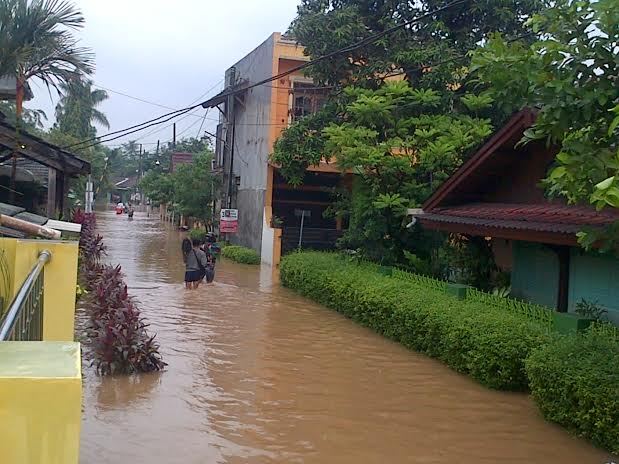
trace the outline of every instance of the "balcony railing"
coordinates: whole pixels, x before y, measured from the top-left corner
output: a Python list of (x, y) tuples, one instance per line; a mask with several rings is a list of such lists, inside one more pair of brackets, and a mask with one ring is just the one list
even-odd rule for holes
[(40, 252), (37, 261), (29, 273), (5, 314), (0, 321), (0, 341), (40, 341), (43, 337), (44, 271), (44, 267), (50, 260), (52, 255), (50, 251), (45, 250)]

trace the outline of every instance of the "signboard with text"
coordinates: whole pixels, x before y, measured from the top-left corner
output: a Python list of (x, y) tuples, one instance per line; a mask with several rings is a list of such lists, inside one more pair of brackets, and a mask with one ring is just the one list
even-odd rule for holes
[(238, 209), (222, 209), (220, 215), (220, 224), (219, 229), (220, 233), (237, 233), (238, 229)]

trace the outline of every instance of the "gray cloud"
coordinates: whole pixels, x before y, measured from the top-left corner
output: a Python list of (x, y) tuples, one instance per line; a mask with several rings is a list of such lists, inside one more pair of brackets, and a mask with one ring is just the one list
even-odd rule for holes
[[(77, 4), (86, 18), (85, 29), (79, 33), (84, 45), (92, 47), (96, 55), (97, 70), (93, 78), (96, 84), (176, 109), (184, 107), (212, 88), (211, 95), (221, 90), (224, 71), (262, 42), (273, 32), (284, 32), (295, 15), (298, 0), (232, 0), (224, 1), (202, 0), (77, 0)], [(108, 101), (101, 105), (115, 131), (158, 116), (169, 110), (144, 103), (110, 92)], [(35, 98), (25, 106), (45, 110), (52, 125), (56, 95), (51, 98), (45, 87), (33, 81)], [(172, 128), (164, 124), (158, 132), (148, 135), (154, 128), (110, 143), (114, 144), (141, 137), (150, 149), (159, 138), (163, 144), (172, 138)], [(185, 136), (196, 136), (205, 110), (196, 110), (194, 114), (177, 122), (177, 132)], [(217, 117), (216, 110), (211, 110), (203, 128), (213, 132)], [(108, 131), (100, 129), (100, 134)]]

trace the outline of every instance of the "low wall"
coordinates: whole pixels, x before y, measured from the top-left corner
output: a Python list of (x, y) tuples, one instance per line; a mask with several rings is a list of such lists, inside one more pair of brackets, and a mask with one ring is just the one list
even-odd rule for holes
[(0, 436), (1, 462), (13, 464), (78, 464), (79, 456), (82, 389), (80, 349), (79, 344), (74, 342), (0, 342)]

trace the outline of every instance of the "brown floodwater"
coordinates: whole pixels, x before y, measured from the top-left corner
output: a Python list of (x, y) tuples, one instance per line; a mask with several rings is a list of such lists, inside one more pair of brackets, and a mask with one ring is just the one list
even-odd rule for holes
[(249, 267), (226, 262), (217, 263), (215, 284), (191, 292), (183, 289), (183, 265), (180, 255), (180, 234), (156, 220), (138, 212), (133, 222), (112, 213), (99, 213), (98, 227), (108, 247), (109, 261), (122, 264), (132, 295), (138, 298), (169, 366), (163, 374), (102, 378), (85, 368), (81, 462), (88, 464), (127, 462), (141, 464), (264, 463), (420, 463), (482, 464), (487, 463), (592, 464), (607, 463), (607, 454), (542, 419), (527, 395), (496, 392), (482, 387), (433, 360), (410, 351), (354, 323), (277, 285), (269, 267)]

